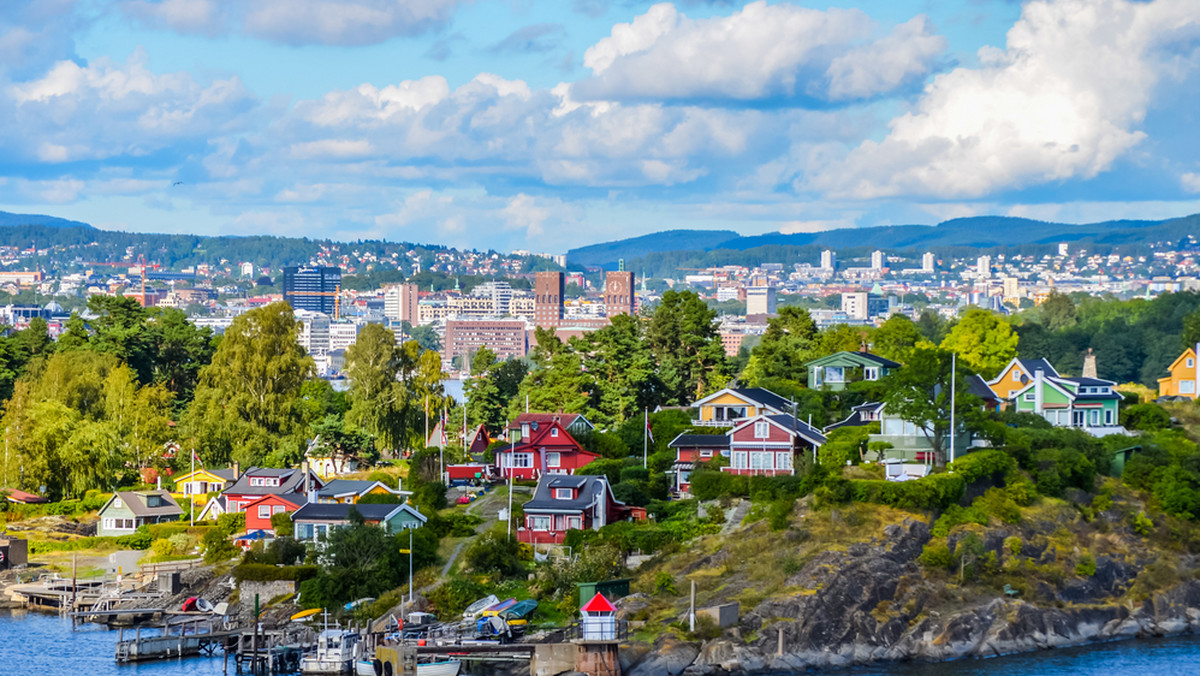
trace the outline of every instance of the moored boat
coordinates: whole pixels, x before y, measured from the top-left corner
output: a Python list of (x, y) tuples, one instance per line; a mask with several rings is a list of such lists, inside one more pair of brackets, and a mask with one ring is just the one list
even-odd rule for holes
[(318, 637), (316, 654), (306, 655), (300, 659), (300, 673), (307, 675), (334, 675), (351, 674), (354, 670), (357, 647), (359, 643), (359, 634), (349, 630), (335, 628), (323, 630)]

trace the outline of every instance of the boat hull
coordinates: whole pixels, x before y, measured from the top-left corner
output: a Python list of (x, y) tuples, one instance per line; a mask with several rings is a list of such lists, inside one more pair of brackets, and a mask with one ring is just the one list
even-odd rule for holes
[[(456, 660), (431, 663), (420, 663), (417, 667), (417, 676), (457, 676), (461, 668), (461, 662)], [(365, 660), (359, 660), (356, 664), (356, 676), (376, 676), (373, 661)]]
[(353, 664), (351, 661), (343, 660), (319, 659), (311, 657), (304, 657), (300, 663), (300, 673), (306, 676), (321, 676), (334, 675), (339, 676), (352, 673)]

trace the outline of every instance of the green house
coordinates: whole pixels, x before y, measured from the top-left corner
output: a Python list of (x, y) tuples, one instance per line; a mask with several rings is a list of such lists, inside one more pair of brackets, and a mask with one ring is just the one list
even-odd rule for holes
[(382, 527), (388, 534), (394, 534), (403, 530), (420, 528), (428, 519), (414, 507), (408, 504), (384, 504), (306, 503), (291, 514), (296, 540), (317, 542), (327, 536), (330, 530), (348, 526), (351, 522), (351, 510), (357, 511), (365, 523)]
[(174, 521), (183, 516), (184, 512), (167, 490), (151, 490), (149, 491), (123, 491), (115, 492), (100, 510), (97, 534), (101, 536), (119, 536), (133, 534), (139, 526)]
[(842, 351), (806, 363), (808, 374), (808, 387), (814, 389), (825, 387), (835, 392), (844, 389), (848, 383), (859, 381), (872, 381), (880, 379), (900, 367), (898, 363), (864, 351), (857, 352)]
[(1126, 430), (1119, 425), (1119, 404), (1123, 397), (1115, 389), (1115, 382), (1096, 378), (1053, 376), (1038, 370), (1026, 386), (1011, 395), (1010, 400), (1015, 411), (1040, 415), (1053, 425), (1060, 427), (1076, 427), (1097, 436), (1112, 434), (1125, 434)]

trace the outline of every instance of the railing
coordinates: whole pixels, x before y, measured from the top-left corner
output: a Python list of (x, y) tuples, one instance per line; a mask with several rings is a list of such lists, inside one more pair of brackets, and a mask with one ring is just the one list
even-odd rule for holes
[(600, 641), (622, 641), (628, 639), (628, 621), (605, 618), (594, 618), (590, 620), (577, 621), (568, 626), (565, 630), (565, 640)]
[(163, 572), (175, 572), (193, 568), (202, 564), (204, 560), (201, 558), (190, 559), (143, 564), (139, 566), (138, 573), (144, 575), (156, 575)]
[(737, 422), (736, 420), (692, 420), (691, 423), (693, 427), (731, 427), (735, 426)]

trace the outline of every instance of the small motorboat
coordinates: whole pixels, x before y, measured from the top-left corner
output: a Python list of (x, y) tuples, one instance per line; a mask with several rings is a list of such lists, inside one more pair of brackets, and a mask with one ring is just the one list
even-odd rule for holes
[[(356, 663), (355, 672), (357, 676), (384, 676), (389, 673), (397, 676), (401, 673), (400, 668), (400, 657), (398, 649), (393, 646), (381, 646), (377, 651), (373, 659), (359, 659)], [(453, 659), (434, 661), (418, 662), (416, 670), (417, 676), (457, 676), (461, 668), (461, 662)]]
[(473, 620), (477, 617), (484, 611), (499, 602), (499, 598), (492, 594), (469, 605), (463, 612), (463, 618), (467, 620)]
[(327, 628), (319, 634), (315, 654), (306, 655), (300, 659), (300, 673), (307, 675), (337, 675), (350, 674), (354, 669), (360, 635), (353, 631), (337, 628)]
[(497, 616), (502, 612), (515, 606), (517, 602), (515, 598), (510, 598), (502, 602), (497, 603), (485, 609), (479, 614), (483, 617)]

